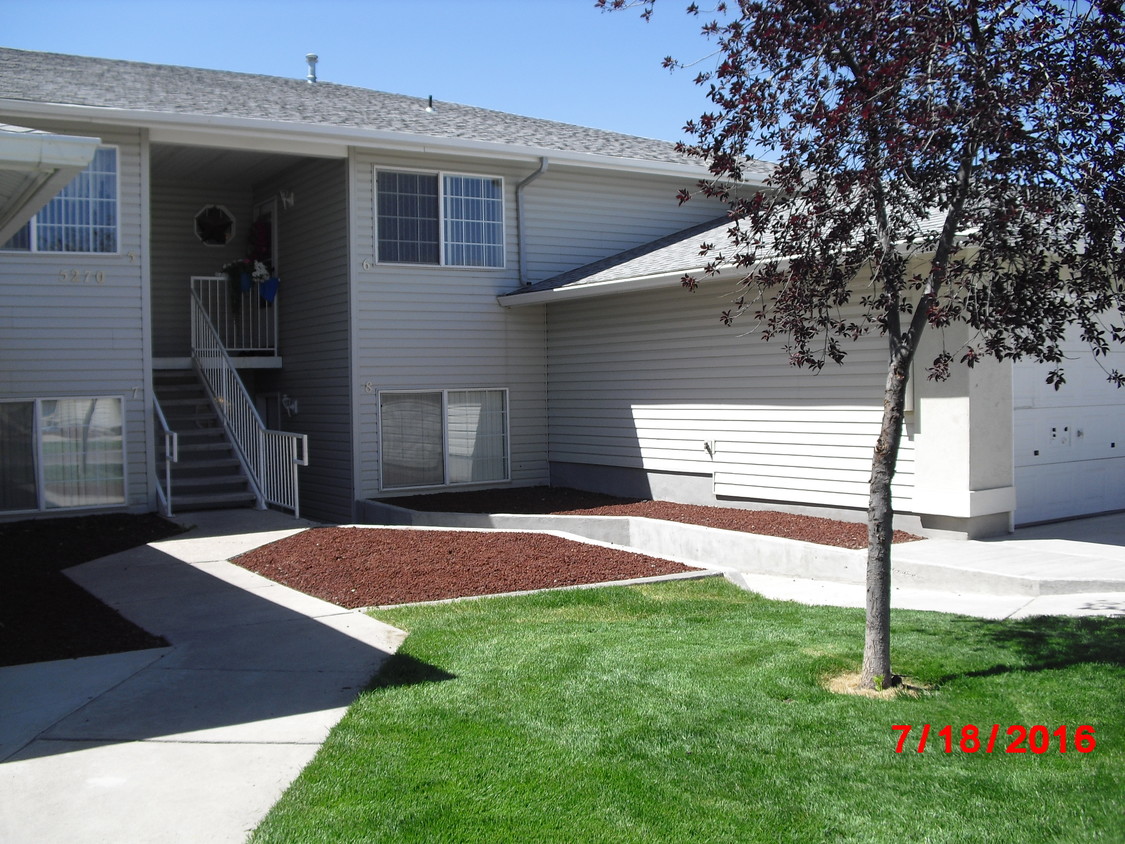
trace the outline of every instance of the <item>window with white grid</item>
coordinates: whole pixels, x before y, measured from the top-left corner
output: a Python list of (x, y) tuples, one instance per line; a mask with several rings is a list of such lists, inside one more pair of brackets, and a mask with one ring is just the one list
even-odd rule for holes
[(38, 252), (99, 253), (116, 253), (118, 248), (118, 157), (116, 148), (104, 147), (97, 150), (91, 163), (80, 173), (4, 245), (2, 249)]
[(431, 264), (451, 266), (497, 268), (504, 267), (503, 181), (498, 178), (461, 175), (379, 171), (376, 176), (376, 214), (378, 259), (382, 262)]

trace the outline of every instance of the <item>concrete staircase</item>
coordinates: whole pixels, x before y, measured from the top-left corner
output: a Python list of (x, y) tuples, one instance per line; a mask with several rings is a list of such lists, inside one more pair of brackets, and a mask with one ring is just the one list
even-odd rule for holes
[(179, 435), (178, 462), (172, 464), (172, 505), (175, 512), (209, 509), (248, 507), (256, 505), (256, 498), (220, 420), (194, 370), (156, 370), (153, 375), (155, 391), (170, 428)]

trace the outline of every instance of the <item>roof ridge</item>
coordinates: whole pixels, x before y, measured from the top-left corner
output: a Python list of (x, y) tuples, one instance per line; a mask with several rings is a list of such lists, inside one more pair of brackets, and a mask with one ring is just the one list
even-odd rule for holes
[[(518, 123), (526, 130), (536, 127), (538, 136), (557, 139), (578, 135), (586, 136), (584, 145), (572, 140), (574, 151), (590, 151), (590, 143), (596, 139), (634, 148), (626, 157), (684, 163), (693, 160), (676, 149), (676, 142), (644, 137), (596, 127), (513, 113), (454, 101), (435, 101), (435, 112), (425, 111), (429, 98), (323, 80), (310, 84), (305, 78), (162, 63), (0, 47), (0, 65), (29, 65), (21, 80), (0, 78), (0, 99), (145, 110), (214, 115), (236, 113), (230, 103), (207, 99), (203, 91), (179, 90), (167, 85), (159, 94), (150, 90), (154, 76), (167, 82), (177, 75), (202, 74), (209, 75), (212, 89), (253, 86), (303, 99), (299, 122), (316, 123), (334, 122), (308, 107), (311, 95), (319, 97), (321, 107), (357, 110), (372, 100), (398, 106), (396, 116), (427, 124), (405, 129), (420, 135), (432, 131), (439, 137), (475, 137), (471, 129), (482, 123)], [(280, 107), (277, 113), (254, 114), (254, 104), (237, 109), (238, 116), (295, 121)], [(474, 125), (460, 130), (446, 126), (442, 111), (447, 115), (454, 110), (463, 118), (469, 117)], [(372, 129), (370, 115), (353, 115), (336, 114), (340, 125), (363, 125)], [(112, 87), (101, 77), (111, 73), (120, 84)], [(494, 139), (502, 141), (518, 132), (512, 131)], [(59, 76), (68, 76), (67, 85), (57, 84)]]

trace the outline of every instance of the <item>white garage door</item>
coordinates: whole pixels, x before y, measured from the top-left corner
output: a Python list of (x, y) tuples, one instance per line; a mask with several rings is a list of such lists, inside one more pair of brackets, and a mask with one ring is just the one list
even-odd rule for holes
[[(1017, 492), (1016, 525), (1116, 510), (1125, 509), (1125, 389), (1118, 389), (1105, 380), (1107, 375), (1081, 343), (1070, 345), (1065, 370), (1066, 383), (1058, 390), (1045, 383), (1048, 367), (1029, 364), (1016, 364), (1013, 378), (1015, 483)], [(1117, 353), (1105, 368), (1125, 369), (1125, 353)]]

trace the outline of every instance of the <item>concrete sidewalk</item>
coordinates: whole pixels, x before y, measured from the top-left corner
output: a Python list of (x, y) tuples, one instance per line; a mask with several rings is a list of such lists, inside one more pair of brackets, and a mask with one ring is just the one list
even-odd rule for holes
[(197, 526), (184, 536), (110, 556), (69, 570), (75, 580), (142, 627), (165, 636), (173, 645), (167, 648), (0, 669), (0, 842), (242, 842), (314, 754), (355, 697), (404, 638), (404, 633), (370, 618), (288, 589), (227, 562), (231, 556), (302, 530), (308, 524), (277, 513), (245, 510), (189, 514), (181, 520)]
[[(190, 514), (182, 520), (196, 524), (190, 533), (69, 569), (75, 580), (135, 622), (172, 642), (168, 648), (0, 669), (0, 842), (242, 842), (315, 753), (362, 688), (406, 635), (368, 617), (304, 595), (226, 562), (237, 554), (304, 529), (308, 524), (277, 513), (245, 510)], [(1125, 517), (1121, 514), (1023, 530), (999, 541), (932, 540), (896, 546), (893, 606), (997, 618), (1052, 614), (1125, 615)], [(784, 571), (853, 573), (864, 552), (833, 556), (779, 556), (807, 543), (751, 537), (753, 552), (734, 555), (744, 564), (719, 566), (730, 580), (767, 596), (813, 604), (863, 606), (863, 583), (755, 570), (753, 560), (775, 556), (769, 566), (789, 565)], [(706, 558), (715, 545), (701, 546), (700, 529), (681, 525), (675, 537), (659, 525), (633, 531), (648, 541), (673, 544)]]
[[(988, 540), (932, 539), (893, 546), (892, 608), (940, 611), (993, 619), (1033, 617), (1039, 615), (1080, 615), (1125, 616), (1125, 513), (1102, 516), (1019, 529), (1007, 536)], [(726, 574), (736, 584), (771, 598), (823, 605), (864, 607), (866, 590), (862, 582), (838, 582), (830, 579), (792, 578), (746, 568)], [(857, 552), (861, 561), (867, 552)]]

